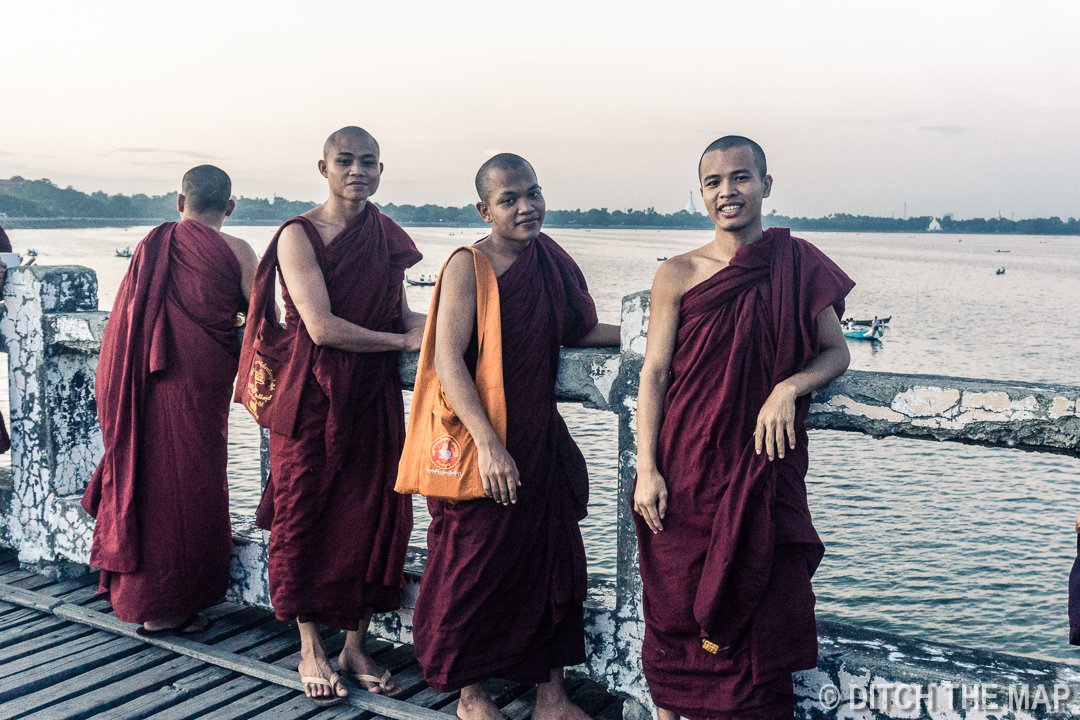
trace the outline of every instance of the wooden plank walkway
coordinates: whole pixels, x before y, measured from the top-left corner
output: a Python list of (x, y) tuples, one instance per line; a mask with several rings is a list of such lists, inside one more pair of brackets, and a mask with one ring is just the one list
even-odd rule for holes
[[(299, 637), (295, 624), (280, 622), (270, 612), (223, 602), (205, 613), (216, 621), (207, 631), (187, 636), (137, 637), (133, 626), (116, 620), (107, 602), (97, 597), (97, 574), (61, 583), (21, 569), (10, 553), (0, 551), (0, 718), (95, 719), (119, 720), (205, 718), (239, 720), (339, 719), (344, 720), (431, 720), (456, 715), (457, 693), (438, 694), (425, 684), (411, 647), (374, 640), (367, 645), (376, 660), (392, 671), (402, 691), (392, 699), (366, 693), (351, 685), (349, 703), (320, 709), (303, 695), (295, 669), (299, 661)], [(598, 720), (622, 720), (621, 703), (597, 683), (568, 678), (567, 686), (573, 701)], [(528, 719), (535, 696), (533, 687), (495, 680), (487, 684), (495, 700), (511, 720)], [(324, 633), (328, 654), (337, 655), (344, 641), (344, 633), (330, 629)]]

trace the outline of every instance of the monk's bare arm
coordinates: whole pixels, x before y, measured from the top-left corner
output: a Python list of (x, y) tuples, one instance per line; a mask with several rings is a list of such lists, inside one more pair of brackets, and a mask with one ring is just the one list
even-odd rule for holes
[(463, 358), (469, 346), (476, 320), (477, 291), (473, 258), (470, 253), (463, 251), (452, 256), (443, 272), (440, 293), (440, 305), (436, 323), (435, 369), (448, 403), (463, 423), (477, 445), (479, 470), (487, 496), (504, 505), (516, 502), (520, 481), (516, 464), (499, 440), (482, 406), (472, 377)]
[(221, 236), (236, 256), (241, 266), (241, 289), (245, 300), (250, 300), (254, 277), (258, 266), (259, 260), (255, 252), (246, 241), (221, 232)]
[(646, 351), (640, 378), (637, 406), (638, 444), (637, 473), (638, 477), (633, 499), (633, 506), (654, 533), (663, 531), (662, 521), (666, 514), (668, 499), (666, 482), (657, 469), (656, 448), (663, 418), (663, 401), (667, 391), (678, 328), (682, 289), (688, 270), (681, 259), (674, 262), (669, 260), (659, 268), (654, 278), (650, 302), (650, 312)]
[(603, 323), (597, 323), (591, 330), (573, 344), (572, 347), (619, 347), (621, 340), (620, 335), (621, 331), (620, 326)]
[(404, 326), (408, 332), (417, 328), (424, 329), (427, 317), (426, 314), (419, 313), (412, 311), (408, 304), (407, 293), (403, 290), (402, 297), (402, 305), (401, 309)]
[(833, 308), (829, 307), (820, 313), (817, 319), (817, 328), (819, 343), (819, 354), (804, 369), (777, 384), (759, 412), (755, 434), (755, 447), (758, 454), (765, 451), (771, 461), (776, 455), (783, 459), (785, 452), (785, 435), (789, 448), (794, 449), (796, 442), (794, 423), (796, 399), (824, 386), (829, 382), (845, 372), (850, 362), (850, 355), (839, 320)]
[(419, 349), (423, 330), (418, 328), (402, 334), (372, 331), (333, 315), (324, 278), (309, 241), (303, 229), (297, 225), (291, 225), (282, 232), (277, 249), (279, 264), (286, 286), (312, 340), (316, 345), (327, 346), (354, 352), (410, 351)]

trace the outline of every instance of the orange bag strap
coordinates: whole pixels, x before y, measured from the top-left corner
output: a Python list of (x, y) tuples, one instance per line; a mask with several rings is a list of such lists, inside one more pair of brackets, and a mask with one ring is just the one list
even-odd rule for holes
[[(468, 250), (473, 257), (477, 289), (477, 305), (478, 353), (476, 371), (476, 384), (478, 395), (496, 435), (504, 446), (506, 442), (506, 410), (502, 368), (501, 312), (497, 280), (492, 266), (484, 254), (473, 247), (464, 246), (454, 250), (450, 257), (462, 250)], [(434, 288), (418, 364), (415, 391), (425, 394), (424, 404), (439, 413), (437, 397), (442, 391), (434, 366), (437, 317), (440, 303), (442, 279), (448, 259), (441, 269)]]

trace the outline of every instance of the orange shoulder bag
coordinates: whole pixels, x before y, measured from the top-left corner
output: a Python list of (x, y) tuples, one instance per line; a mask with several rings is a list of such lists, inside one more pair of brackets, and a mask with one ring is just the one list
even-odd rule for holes
[[(454, 503), (486, 497), (478, 465), (478, 450), (470, 434), (447, 402), (435, 370), (436, 327), (444, 265), (435, 286), (422, 342), (406, 439), (399, 465), (395, 491), (405, 494), (417, 494)], [(475, 377), (478, 396), (498, 439), (506, 446), (506, 407), (502, 365), (501, 315), (497, 280), (492, 266), (482, 252), (470, 246), (456, 250), (468, 250), (473, 256), (477, 290), (477, 322), (479, 347)]]

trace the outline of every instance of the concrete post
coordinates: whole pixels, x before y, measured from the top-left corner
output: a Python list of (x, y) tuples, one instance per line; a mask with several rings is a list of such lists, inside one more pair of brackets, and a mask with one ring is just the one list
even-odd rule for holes
[(618, 375), (613, 388), (612, 408), (619, 415), (619, 470), (617, 520), (616, 628), (619, 663), (617, 669), (618, 677), (608, 678), (609, 687), (630, 697), (624, 705), (624, 719), (633, 720), (651, 716), (652, 703), (641, 667), (641, 649), (644, 631), (642, 608), (642, 589), (638, 563), (638, 550), (631, 501), (636, 474), (637, 448), (636, 419), (638, 384), (644, 356), (648, 326), (650, 293), (646, 291), (624, 296), (621, 315), (621, 355)]
[(12, 483), (0, 534), (4, 544), (18, 548), (20, 561), (55, 575), (64, 572), (65, 562), (86, 563), (92, 532), (92, 520), (78, 507), (81, 496), (103, 451), (94, 393), (98, 343), (108, 314), (97, 311), (97, 282), (93, 270), (77, 266), (31, 266), (7, 270), (4, 289), (5, 311), (0, 324), (0, 334), (8, 350), (12, 441)]

